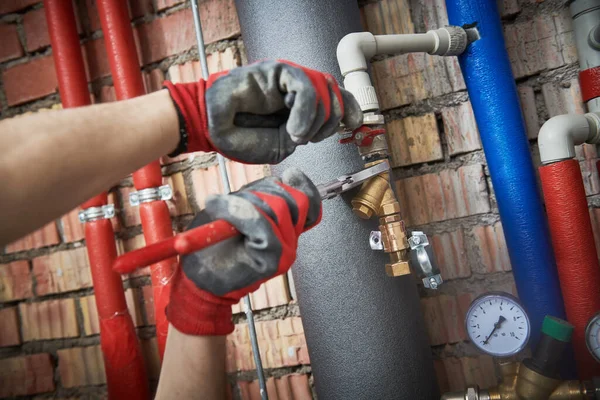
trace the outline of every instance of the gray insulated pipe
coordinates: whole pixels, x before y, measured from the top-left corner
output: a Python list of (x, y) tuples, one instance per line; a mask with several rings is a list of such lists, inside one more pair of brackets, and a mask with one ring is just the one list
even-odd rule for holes
[[(293, 268), (294, 277), (317, 393), (319, 399), (439, 399), (432, 358), (422, 315), (415, 279), (411, 276), (391, 278), (386, 275), (384, 266), (388, 260), (384, 253), (371, 251), (368, 241), (370, 231), (376, 229), (375, 221), (364, 222), (352, 214), (349, 198), (324, 201), (323, 219), (319, 226), (302, 236), (297, 261)], [(361, 30), (357, 0), (235, 0), (249, 62), (264, 59), (284, 59), (332, 74), (341, 82), (336, 56), (336, 46), (343, 35)], [(343, 174), (352, 173), (364, 168), (355, 146), (339, 144), (335, 137), (321, 143), (303, 146), (284, 162), (272, 168), (275, 175), (292, 166), (300, 168), (316, 183), (329, 181)]]

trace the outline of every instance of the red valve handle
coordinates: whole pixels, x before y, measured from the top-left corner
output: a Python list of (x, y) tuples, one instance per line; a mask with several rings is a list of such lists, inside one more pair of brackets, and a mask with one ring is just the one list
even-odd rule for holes
[(147, 266), (172, 257), (192, 253), (201, 250), (214, 244), (233, 237), (239, 234), (238, 230), (231, 224), (223, 220), (218, 220), (190, 230), (148, 246), (127, 253), (117, 258), (113, 264), (113, 270), (121, 274), (125, 274), (130, 273), (141, 267)]

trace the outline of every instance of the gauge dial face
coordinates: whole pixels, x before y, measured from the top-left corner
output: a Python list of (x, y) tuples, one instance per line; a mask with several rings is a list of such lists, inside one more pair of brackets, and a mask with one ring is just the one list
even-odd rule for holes
[(600, 362), (600, 313), (598, 313), (590, 320), (586, 328), (586, 344), (590, 352), (595, 359)]
[(465, 322), (468, 335), (473, 344), (484, 353), (499, 357), (506, 357), (514, 355), (523, 349), (529, 340), (530, 330), (530, 323), (526, 313), (516, 298), (506, 293), (489, 293), (479, 297), (473, 301), (467, 313)]

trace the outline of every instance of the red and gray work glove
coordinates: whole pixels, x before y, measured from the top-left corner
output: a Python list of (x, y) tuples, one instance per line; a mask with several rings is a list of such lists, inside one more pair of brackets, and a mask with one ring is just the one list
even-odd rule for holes
[(295, 260), (299, 235), (319, 223), (321, 216), (321, 200), (317, 188), (303, 173), (296, 169), (286, 170), (281, 179), (270, 177), (249, 184), (240, 190), (229, 195), (216, 195), (208, 198), (205, 209), (196, 216), (188, 228), (194, 228), (222, 218), (237, 228), (241, 235), (218, 243), (203, 250), (181, 257), (181, 267), (173, 278), (170, 302), (167, 308), (167, 318), (174, 327), (185, 334), (196, 335), (224, 335), (234, 331), (231, 306), (237, 303), (243, 296), (254, 291), (265, 281), (288, 271)]
[(181, 141), (172, 156), (188, 151), (216, 151), (231, 159), (252, 164), (276, 164), (292, 154), (297, 146), (311, 142), (319, 142), (335, 133), (341, 121), (350, 129), (358, 128), (362, 123), (362, 113), (357, 102), (351, 94), (339, 86), (332, 76), (284, 61), (262, 61), (243, 67), (210, 75), (207, 81), (201, 80), (197, 83), (177, 84), (164, 82), (179, 112)]

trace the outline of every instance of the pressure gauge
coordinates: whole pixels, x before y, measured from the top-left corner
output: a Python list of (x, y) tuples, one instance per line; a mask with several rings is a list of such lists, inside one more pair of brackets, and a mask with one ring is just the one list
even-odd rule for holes
[(526, 346), (530, 335), (530, 323), (527, 315), (522, 306), (514, 296), (501, 292), (491, 292), (476, 298), (472, 303), (467, 313), (465, 322), (467, 334), (474, 345), (486, 354), (499, 357), (507, 357), (518, 353)]
[(588, 349), (594, 358), (600, 363), (600, 312), (591, 318), (587, 325), (585, 333), (586, 343)]

